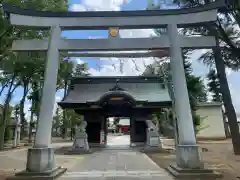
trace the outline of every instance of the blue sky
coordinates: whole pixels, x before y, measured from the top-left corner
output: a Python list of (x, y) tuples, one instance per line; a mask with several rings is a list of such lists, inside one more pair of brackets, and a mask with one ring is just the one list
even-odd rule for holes
[[(62, 36), (67, 38), (70, 39), (87, 39), (90, 37), (96, 37), (107, 38), (108, 34), (108, 32), (107, 31), (103, 31), (97, 30), (99, 31), (78, 31), (64, 32), (63, 31)], [(132, 10), (145, 9), (147, 5), (147, 1), (143, 0), (134, 0), (129, 3), (125, 5), (121, 5), (121, 9), (124, 10)], [(97, 64), (103, 64), (107, 61), (103, 61), (103, 62), (98, 59), (86, 58), (80, 60), (88, 63), (88, 67), (91, 68), (97, 68)], [(21, 98), (23, 93), (23, 89), (21, 88), (17, 88), (13, 95), (12, 102), (10, 103), (15, 104), (19, 103), (20, 99)], [(70, 9), (72, 5), (76, 4), (80, 4), (84, 3), (83, 1), (79, 0), (70, 0), (69, 3), (69, 5)], [(62, 96), (62, 92), (57, 92), (56, 96), (58, 97)], [(0, 98), (0, 102), (3, 103), (4, 99), (4, 98), (2, 95)], [(4, 90), (3, 95), (7, 92), (5, 91)], [(27, 102), (27, 105), (29, 105), (29, 102)]]
[[(131, 0), (129, 3), (121, 5), (121, 10), (140, 10), (140, 9), (142, 10), (146, 8), (147, 6), (148, 1), (146, 0)], [(69, 3), (70, 6), (74, 4), (82, 4), (85, 2), (82, 0), (70, 0)], [(99, 0), (95, 0), (97, 1)], [(156, 0), (155, 2), (157, 2)]]
[[(146, 9), (147, 5), (147, 0), (129, 0), (129, 2), (124, 4), (123, 1), (125, 0), (69, 0), (69, 4), (70, 10), (79, 11), (88, 9), (99, 10), (110, 10), (108, 11), (117, 10), (142, 10)], [(99, 59), (95, 59), (85, 58), (81, 59), (77, 58), (78, 63), (87, 62), (90, 69), (91, 75), (115, 75), (115, 70), (112, 68), (111, 63), (115, 63), (119, 68), (119, 61), (115, 59), (113, 60), (107, 60), (103, 61)], [(69, 31), (67, 32), (63, 32), (61, 36), (71, 39), (78, 39), (99, 38), (107, 38), (109, 32), (105, 31)], [(240, 112), (240, 100), (238, 100), (238, 93), (240, 90), (240, 83), (238, 83), (238, 79), (240, 79), (240, 73), (232, 72), (228, 74), (228, 78), (232, 93), (234, 104), (238, 112)], [(197, 51), (192, 57), (192, 61), (195, 74), (203, 77), (204, 80), (206, 74), (208, 70), (205, 66), (200, 63), (196, 61), (197, 57), (201, 54), (201, 51)], [(22, 88), (18, 88), (14, 94), (12, 102), (14, 104), (18, 103), (21, 97), (23, 92)], [(129, 60), (127, 60), (124, 69), (125, 75), (135, 75), (129, 70), (133, 68), (133, 63)], [(141, 32), (136, 31), (136, 32), (131, 34), (149, 35), (149, 31), (142, 30)], [(61, 96), (62, 96), (62, 92), (56, 93), (57, 101), (59, 101)], [(163, 8), (172, 8), (175, 6), (164, 5)], [(125, 36), (129, 36), (129, 32), (132, 30), (127, 30), (129, 31), (124, 32)], [(160, 0), (161, 3), (166, 2), (171, 2), (171, 0)], [(141, 60), (138, 60), (138, 65), (143, 66)], [(102, 66), (100, 70), (96, 70), (98, 66)], [(29, 102), (27, 102), (25, 107), (29, 107)], [(152, 62), (151, 58), (145, 61)], [(1, 102), (3, 102), (3, 97), (0, 98)], [(154, 1), (158, 3), (158, 0)], [(116, 75), (120, 74), (118, 72)]]
[[(103, 30), (82, 30), (84, 31), (79, 31), (63, 32), (62, 36), (67, 38), (70, 39), (88, 39), (89, 37), (93, 37), (97, 38), (101, 37), (102, 38), (107, 38), (108, 36), (108, 32)], [(147, 0), (131, 0), (130, 3), (124, 4), (120, 6), (121, 8), (121, 10), (140, 10), (146, 9), (147, 5)], [(95, 59), (85, 58), (81, 61), (87, 62), (90, 69), (91, 68), (96, 68), (96, 63), (100, 63), (102, 62), (98, 60), (100, 59)], [(71, 7), (75, 4), (84, 4), (84, 1), (80, 0), (70, 0), (69, 3), (70, 11), (71, 9)]]

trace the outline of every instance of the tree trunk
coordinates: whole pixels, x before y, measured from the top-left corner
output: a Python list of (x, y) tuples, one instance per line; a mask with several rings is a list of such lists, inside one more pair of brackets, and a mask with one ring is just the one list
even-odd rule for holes
[(66, 118), (66, 110), (63, 110), (63, 123), (64, 129), (63, 138), (66, 139), (67, 139), (68, 129), (67, 125), (68, 125)]
[[(32, 143), (32, 128), (33, 120), (33, 116), (34, 114), (32, 109), (31, 108), (31, 113), (29, 125), (29, 130), (28, 139), (28, 143)], [(32, 108), (33, 106), (33, 100), (32, 102)]]
[(226, 116), (226, 113), (225, 113), (223, 108), (221, 108), (223, 117), (223, 119), (225, 134), (226, 138), (230, 138), (231, 136), (231, 134), (229, 130), (229, 127)]
[(21, 133), (20, 138), (22, 139), (24, 138), (26, 134), (25, 133), (25, 122), (26, 124), (25, 119), (24, 106), (26, 97), (28, 92), (28, 82), (24, 82), (23, 89), (23, 94), (22, 98), (20, 102), (20, 114), (19, 112), (20, 116), (21, 129)]
[(39, 115), (40, 117), (40, 108), (42, 95), (43, 85), (43, 83), (39, 83), (39, 89), (40, 87), (41, 91), (39, 91), (39, 101), (34, 103), (38, 104), (37, 105), (36, 117), (37, 117), (36, 125), (35, 129), (37, 129), (39, 120), (40, 119)]
[[(67, 124), (68, 125), (66, 118), (66, 110), (63, 110), (63, 121), (64, 125), (63, 123), (64, 127), (64, 131), (63, 138), (66, 139), (67, 138), (68, 130)], [(63, 98), (65, 98), (67, 94), (67, 80), (65, 80), (64, 85), (64, 94)]]
[(232, 141), (234, 153), (237, 155), (240, 155), (240, 139), (239, 126), (238, 126), (236, 113), (232, 102), (231, 95), (227, 79), (226, 75), (225, 66), (224, 62), (221, 56), (221, 51), (219, 47), (219, 41), (217, 37), (216, 39), (217, 47), (212, 49), (214, 53), (215, 59), (215, 63), (219, 80), (220, 86), (220, 90), (222, 94), (223, 101), (226, 113), (227, 119), (228, 117), (228, 122), (231, 134)]
[(9, 84), (10, 80), (8, 80), (5, 84), (1, 84), (1, 88), (0, 95), (1, 96), (4, 90), (7, 86)]
[(71, 140), (73, 140), (73, 128), (71, 128)]
[(15, 76), (13, 76), (8, 90), (6, 99), (4, 105), (3, 111), (2, 122), (0, 125), (0, 150), (3, 150), (4, 148), (4, 138), (7, 122), (7, 120), (8, 116), (7, 116), (9, 109), (9, 102), (10, 104), (12, 94), (14, 91), (19, 85), (20, 84), (13, 85), (15, 80)]

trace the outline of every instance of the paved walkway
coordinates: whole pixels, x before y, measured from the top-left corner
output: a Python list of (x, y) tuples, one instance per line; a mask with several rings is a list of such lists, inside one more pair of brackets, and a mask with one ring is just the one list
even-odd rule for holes
[[(82, 180), (88, 179), (93, 180), (97, 179), (104, 180), (102, 179), (121, 180), (149, 179), (156, 180), (173, 180), (164, 170), (159, 167), (149, 158), (146, 155), (134, 150), (130, 149), (123, 148), (115, 149), (110, 148), (99, 152), (91, 154), (85, 157), (83, 161), (77, 163), (64, 174), (59, 180), (75, 179)], [(119, 147), (116, 142), (122, 143), (121, 138), (117, 137), (116, 141), (112, 139), (112, 143), (115, 142), (114, 145)], [(122, 136), (123, 141), (126, 141), (126, 136)]]
[[(166, 180), (173, 180), (164, 170), (160, 168), (150, 159), (146, 155), (134, 150), (129, 148), (129, 136), (117, 136), (113, 137), (109, 137), (108, 142), (109, 147), (105, 150), (88, 155), (66, 155), (56, 154), (56, 162), (58, 166), (62, 166), (68, 168), (68, 171), (58, 179), (62, 180), (106, 180), (135, 180), (139, 179)], [(10, 151), (0, 152), (0, 178), (11, 175), (24, 169), (26, 165), (27, 147), (23, 149), (18, 149)], [(73, 144), (71, 143), (54, 143), (51, 147), (58, 148), (64, 146), (70, 146)]]

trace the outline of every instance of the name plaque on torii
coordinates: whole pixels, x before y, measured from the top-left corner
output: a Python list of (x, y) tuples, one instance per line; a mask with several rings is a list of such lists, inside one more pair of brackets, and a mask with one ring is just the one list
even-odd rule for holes
[(119, 28), (117, 27), (112, 27), (108, 29), (109, 35), (110, 37), (114, 38), (118, 38), (119, 36)]

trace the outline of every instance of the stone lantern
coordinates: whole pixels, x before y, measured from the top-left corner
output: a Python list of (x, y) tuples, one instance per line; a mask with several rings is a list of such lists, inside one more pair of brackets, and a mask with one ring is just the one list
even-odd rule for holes
[(10, 126), (12, 127), (13, 131), (13, 148), (17, 147), (20, 143), (20, 137), (21, 129), (21, 125), (18, 121), (17, 119), (14, 119), (11, 124)]

